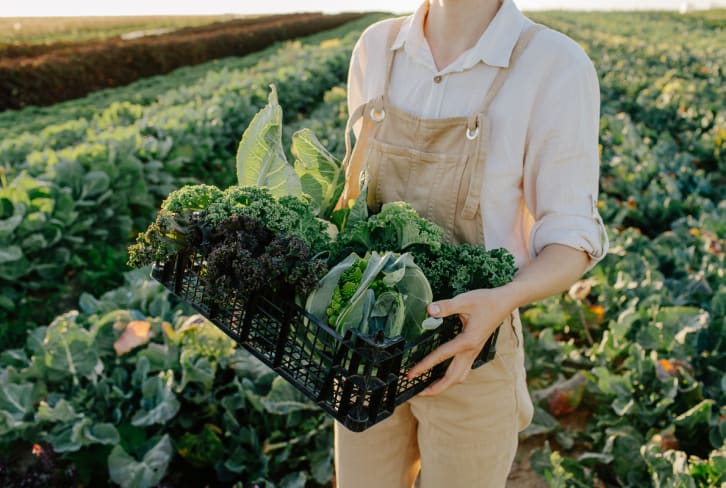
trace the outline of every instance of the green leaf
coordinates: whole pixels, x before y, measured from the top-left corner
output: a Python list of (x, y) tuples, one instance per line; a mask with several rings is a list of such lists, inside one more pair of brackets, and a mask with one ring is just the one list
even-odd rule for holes
[(123, 488), (148, 488), (158, 485), (165, 475), (173, 454), (173, 449), (168, 434), (165, 434), (156, 445), (148, 451), (140, 462), (131, 457), (120, 445), (115, 446), (109, 455), (108, 459), (109, 475), (112, 480)]
[(325, 219), (329, 218), (343, 190), (345, 175), (341, 164), (319, 141), (310, 129), (304, 128), (294, 133), (292, 137), (291, 153), (296, 158), (294, 164), (295, 170), (300, 179), (303, 192), (311, 196), (319, 211), (319, 216)]
[(0, 295), (0, 308), (3, 308), (9, 311), (11, 311), (15, 310), (16, 306), (14, 301), (10, 298), (6, 296), (2, 295)]
[(260, 402), (268, 413), (279, 415), (287, 415), (297, 411), (310, 410), (318, 410), (317, 406), (309, 401), (295, 388), (290, 383), (278, 376), (273, 380), (272, 387), (268, 394), (260, 398)]
[(94, 341), (93, 336), (90, 332), (75, 323), (78, 314), (77, 310), (57, 317), (47, 329), (44, 341), (44, 363), (47, 368), (77, 377), (82, 376), (89, 376), (94, 373), (99, 360), (96, 350), (93, 346)]
[(76, 412), (72, 405), (66, 399), (61, 399), (52, 407), (44, 401), (41, 401), (35, 416), (35, 422), (69, 422), (82, 417), (82, 414)]
[(93, 314), (100, 310), (101, 304), (94, 296), (89, 293), (83, 292), (79, 299), (79, 306), (85, 314)]
[(135, 426), (149, 426), (155, 424), (162, 424), (174, 418), (180, 409), (180, 404), (173, 392), (171, 388), (171, 378), (166, 382), (159, 377), (153, 377), (148, 379), (143, 383), (142, 392), (141, 408), (133, 417), (131, 423)]
[(325, 319), (327, 307), (330, 303), (337, 284), (343, 274), (347, 270), (355, 263), (358, 257), (352, 253), (331, 269), (328, 272), (320, 281), (317, 288), (308, 296), (306, 303), (306, 310), (313, 315), (328, 323)]
[(91, 419), (86, 417), (81, 416), (74, 424), (59, 424), (50, 434), (48, 438), (56, 452), (75, 452), (85, 446), (96, 444), (115, 445), (120, 441), (119, 433), (113, 425), (108, 423), (93, 423)]
[(107, 191), (110, 186), (110, 179), (108, 174), (102, 171), (90, 171), (84, 175), (83, 189), (81, 199), (84, 199), (88, 197), (98, 195)]
[(0, 249), (0, 264), (8, 263), (20, 260), (23, 256), (22, 249), (18, 246), (13, 245)]
[(711, 420), (711, 411), (715, 402), (712, 400), (704, 400), (698, 404), (674, 419), (674, 423), (677, 427), (681, 427), (687, 431), (695, 431), (699, 425), (709, 425)]
[(560, 427), (559, 421), (543, 408), (538, 405), (535, 405), (534, 414), (532, 422), (526, 429), (519, 434), (521, 441), (537, 435), (553, 433)]
[(433, 298), (433, 294), (429, 283), (422, 271), (414, 262), (410, 254), (404, 253), (391, 265), (392, 270), (399, 266), (405, 266), (405, 272), (401, 279), (395, 286), (396, 290), (405, 298), (405, 318), (404, 327), (402, 334), (407, 341), (412, 341), (425, 331), (422, 324), (429, 316), (426, 308)]
[(12, 216), (0, 219), (0, 239), (6, 238), (12, 235), (16, 228), (23, 222), (26, 206), (18, 202), (12, 202), (6, 198), (0, 198), (0, 205), (6, 204), (13, 209), (13, 214)]
[(396, 292), (387, 291), (381, 294), (376, 300), (368, 319), (369, 323), (369, 328), (368, 333), (373, 335), (379, 330), (384, 332), (385, 337), (393, 338), (401, 335), (403, 329), (406, 313), (403, 295)]
[(270, 92), (268, 104), (256, 114), (243, 134), (236, 156), (238, 182), (239, 186), (261, 186), (268, 187), (273, 195), (277, 196), (290, 195), (302, 195), (302, 189), (300, 180), (294, 169), (287, 161), (282, 145), (282, 110), (278, 102), (276, 90), (273, 84)]
[(300, 471), (300, 472), (293, 473), (289, 474), (282, 479), (280, 483), (280, 488), (304, 488), (307, 480), (305, 473)]
[(221, 362), (226, 362), (230, 368), (234, 369), (239, 376), (250, 379), (256, 384), (270, 383), (272, 378), (276, 376), (275, 372), (248, 351), (242, 348), (236, 348), (231, 356), (227, 358), (223, 358)]
[(121, 440), (118, 432), (114, 425), (109, 423), (96, 423), (89, 427), (84, 428), (83, 434), (88, 444), (94, 443), (110, 445), (116, 445)]
[(311, 473), (316, 482), (322, 485), (329, 484), (333, 476), (333, 457), (332, 450), (326, 449), (320, 449), (322, 450), (317, 450), (310, 455)]
[(177, 391), (181, 391), (185, 388), (187, 384), (192, 382), (201, 384), (205, 390), (210, 390), (214, 381), (216, 367), (205, 357), (198, 357), (195, 352), (185, 348), (180, 355), (180, 361), (182, 368), (182, 380)]
[(33, 384), (29, 383), (18, 384), (14, 383), (5, 384), (4, 382), (0, 386), (0, 436), (3, 436), (14, 430), (24, 428), (30, 424), (24, 420), (33, 411)]

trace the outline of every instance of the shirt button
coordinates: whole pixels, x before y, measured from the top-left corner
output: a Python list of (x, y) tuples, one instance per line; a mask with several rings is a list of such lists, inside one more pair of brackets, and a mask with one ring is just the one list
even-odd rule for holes
[(440, 75), (436, 75), (435, 77), (434, 75), (433, 81), (437, 84), (439, 84), (442, 80), (442, 76)]

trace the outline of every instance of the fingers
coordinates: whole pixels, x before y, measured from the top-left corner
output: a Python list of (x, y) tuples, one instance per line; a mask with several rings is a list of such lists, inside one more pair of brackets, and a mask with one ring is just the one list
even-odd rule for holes
[(468, 362), (460, 356), (454, 359), (447, 369), (447, 371), (444, 377), (434, 382), (421, 392), (420, 395), (425, 397), (438, 395), (451, 387), (461, 383), (465, 380), (469, 373), (471, 368), (471, 362)]
[(407, 377), (409, 380), (416, 377), (440, 363), (459, 354), (469, 352), (474, 352), (474, 357), (477, 351), (481, 349), (484, 344), (472, 339), (468, 334), (462, 333), (440, 346), (426, 356), (422, 360), (409, 370)]
[(427, 308), (428, 313), (433, 317), (445, 317), (466, 312), (463, 309), (464, 301), (459, 294), (459, 296), (446, 300), (442, 300), (429, 304)]

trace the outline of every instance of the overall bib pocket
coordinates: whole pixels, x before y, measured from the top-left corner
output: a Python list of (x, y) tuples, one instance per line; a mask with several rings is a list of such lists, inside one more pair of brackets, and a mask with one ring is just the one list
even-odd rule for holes
[[(371, 208), (377, 210), (384, 203), (395, 201), (405, 201), (411, 203), (419, 214), (445, 229), (447, 238), (451, 237), (456, 214), (456, 198), (441, 198), (440, 191), (453, 188), (457, 188), (469, 160), (469, 154), (436, 153), (426, 152), (387, 143), (372, 138), (368, 143), (367, 159), (368, 163), (369, 183), (368, 203)], [(447, 200), (446, 206), (441, 204)]]

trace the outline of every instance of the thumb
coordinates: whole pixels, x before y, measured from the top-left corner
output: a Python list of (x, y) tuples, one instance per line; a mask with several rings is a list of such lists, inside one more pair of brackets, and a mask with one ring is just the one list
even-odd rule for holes
[(441, 317), (445, 317), (459, 313), (457, 302), (453, 297), (452, 299), (436, 301), (428, 305), (427, 310), (430, 316), (438, 318)]

